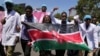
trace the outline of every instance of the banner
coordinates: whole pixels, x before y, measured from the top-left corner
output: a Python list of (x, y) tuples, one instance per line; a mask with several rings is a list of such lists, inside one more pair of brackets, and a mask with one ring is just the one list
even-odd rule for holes
[(76, 50), (90, 50), (86, 44), (84, 42), (82, 38), (81, 34), (78, 30), (74, 32), (75, 31), (71, 29), (76, 29), (71, 27), (74, 27), (74, 25), (67, 25), (67, 28), (69, 29), (66, 29), (71, 31), (68, 31), (68, 32), (64, 34), (58, 33), (59, 29), (60, 29), (60, 25), (58, 24), (36, 24), (32, 23), (24, 22), (24, 25), (30, 26), (31, 29), (28, 30), (30, 36), (33, 41), (35, 41), (35, 43), (33, 43), (33, 47), (36, 49), (41, 50), (53, 50), (62, 49), (60, 50), (64, 49), (65, 51), (65, 49)]

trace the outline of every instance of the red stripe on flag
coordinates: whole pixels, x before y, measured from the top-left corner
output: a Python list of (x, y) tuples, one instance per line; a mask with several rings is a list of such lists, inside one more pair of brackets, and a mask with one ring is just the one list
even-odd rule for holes
[(65, 34), (60, 34), (54, 31), (49, 32), (45, 32), (38, 30), (37, 30), (31, 29), (33, 30), (29, 30), (29, 35), (30, 35), (32, 40), (43, 39), (55, 39), (55, 36), (59, 43), (60, 42), (67, 42), (78, 43), (82, 43), (83, 41), (81, 37), (81, 36), (80, 32), (73, 33)]

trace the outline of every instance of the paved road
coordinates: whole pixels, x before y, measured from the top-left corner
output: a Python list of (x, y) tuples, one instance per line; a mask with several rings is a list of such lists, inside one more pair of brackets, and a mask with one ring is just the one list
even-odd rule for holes
[[(22, 51), (21, 44), (19, 42), (16, 46), (14, 53), (14, 56), (24, 56)], [(39, 53), (32, 50), (31, 55), (32, 56), (39, 56)], [(55, 54), (55, 51), (53, 49), (52, 54)], [(64, 55), (66, 56), (66, 54)]]

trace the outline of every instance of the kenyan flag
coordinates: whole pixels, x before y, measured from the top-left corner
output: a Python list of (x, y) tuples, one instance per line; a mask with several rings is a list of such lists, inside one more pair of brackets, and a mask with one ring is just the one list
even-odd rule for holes
[(82, 39), (81, 36), (80, 32), (77, 31), (77, 32), (66, 34), (58, 34), (55, 32), (56, 33), (52, 32), (43, 32), (39, 30), (33, 30), (35, 29), (31, 30), (33, 29), (29, 30), (29, 33), (31, 37), (31, 39), (34, 39), (35, 41), (34, 46), (40, 50), (47, 50), (52, 49), (50, 50), (60, 49), (64, 49), (77, 50), (89, 50), (89, 49)]
[[(85, 44), (83, 40), (80, 32), (78, 31), (69, 33), (61, 34), (57, 32), (59, 30), (60, 26), (58, 25), (44, 24), (36, 24), (25, 22), (24, 23), (24, 24), (32, 27), (32, 28), (28, 30), (30, 36), (33, 41), (36, 41), (33, 43), (33, 47), (36, 49), (41, 50), (53, 50), (62, 49), (66, 50), (64, 49), (77, 50), (90, 50), (86, 44)], [(34, 28), (36, 29), (31, 29)], [(72, 28), (68, 28), (71, 29), (72, 29)], [(70, 25), (68, 26), (70, 27)]]

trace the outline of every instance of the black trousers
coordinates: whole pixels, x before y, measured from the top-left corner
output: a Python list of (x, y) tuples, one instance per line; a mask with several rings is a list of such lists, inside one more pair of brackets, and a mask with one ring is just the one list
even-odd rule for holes
[(65, 52), (65, 50), (56, 50), (56, 56), (64, 56)]
[(68, 56), (78, 56), (79, 54), (79, 50), (68, 50), (67, 53)]
[(49, 50), (41, 50), (39, 51), (40, 55), (38, 56), (51, 56), (51, 51)]
[(27, 45), (28, 41), (26, 40), (21, 39), (21, 43), (22, 49), (24, 53), (24, 56), (31, 56), (31, 46), (29, 46)]
[(0, 56), (6, 56), (4, 51), (4, 47), (2, 45), (0, 41)]

